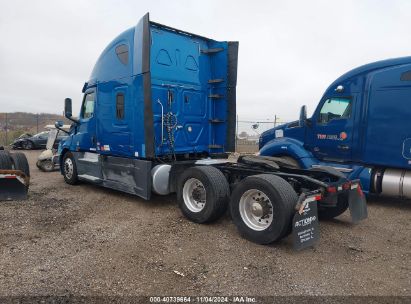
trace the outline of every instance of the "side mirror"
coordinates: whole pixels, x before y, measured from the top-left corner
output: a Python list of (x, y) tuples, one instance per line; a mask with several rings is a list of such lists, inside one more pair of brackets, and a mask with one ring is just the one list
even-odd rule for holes
[(69, 134), (69, 132), (61, 128), (64, 126), (64, 122), (60, 120), (61, 121), (56, 121), (55, 124), (56, 129), (63, 132), (67, 134)]
[(70, 120), (77, 124), (79, 124), (79, 121), (75, 119), (72, 118), (72, 102), (71, 98), (66, 98), (65, 101), (64, 112), (64, 116)]
[(57, 121), (55, 122), (55, 126), (58, 130), (58, 128), (62, 128), (64, 124), (64, 122), (60, 120), (61, 121)]
[(65, 101), (64, 113), (66, 118), (70, 119), (72, 116), (72, 102), (71, 98), (66, 98)]
[(299, 127), (303, 127), (307, 119), (307, 112), (306, 107), (304, 104), (301, 108), (300, 112), (299, 123)]

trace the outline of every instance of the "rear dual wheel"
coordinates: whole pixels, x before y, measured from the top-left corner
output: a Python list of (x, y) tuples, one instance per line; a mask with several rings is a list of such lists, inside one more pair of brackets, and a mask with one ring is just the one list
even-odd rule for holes
[(240, 233), (247, 239), (256, 243), (263, 244), (268, 244), (278, 240), (289, 234), (295, 205), (298, 198), (296, 193), (289, 183), (278, 176), (267, 174), (250, 176), (241, 181), (231, 195), (230, 208), (233, 221)]
[(216, 168), (209, 166), (198, 166), (189, 168), (183, 172), (179, 178), (177, 189), (177, 198), (180, 209), (185, 216), (192, 221), (198, 223), (206, 223), (211, 222), (219, 218), (225, 213), (228, 204), (230, 191), (228, 183), (222, 172)]
[[(262, 174), (245, 178), (236, 187), (231, 196), (230, 205), (231, 216), (240, 233), (249, 240), (261, 244), (267, 244), (278, 240), (289, 234), (295, 205), (298, 198), (296, 193), (289, 183), (278, 176), (267, 174)], [(222, 172), (216, 168), (208, 166), (200, 166), (187, 169), (180, 177), (178, 182), (177, 197), (179, 206), (183, 214), (192, 221), (198, 223), (206, 223), (218, 219), (226, 210), (230, 194), (228, 182)]]

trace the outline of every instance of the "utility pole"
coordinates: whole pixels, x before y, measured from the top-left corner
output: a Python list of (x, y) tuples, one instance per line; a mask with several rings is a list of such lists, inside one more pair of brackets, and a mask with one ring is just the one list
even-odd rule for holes
[(37, 112), (36, 118), (37, 132), (38, 134), (39, 132), (39, 115)]
[(277, 117), (275, 114), (274, 125), (274, 127), (276, 127)]

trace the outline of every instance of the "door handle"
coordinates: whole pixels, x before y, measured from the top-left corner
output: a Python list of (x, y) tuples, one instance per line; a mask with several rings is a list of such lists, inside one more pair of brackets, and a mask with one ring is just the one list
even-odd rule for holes
[(347, 145), (338, 145), (337, 148), (341, 150), (348, 150), (351, 148)]

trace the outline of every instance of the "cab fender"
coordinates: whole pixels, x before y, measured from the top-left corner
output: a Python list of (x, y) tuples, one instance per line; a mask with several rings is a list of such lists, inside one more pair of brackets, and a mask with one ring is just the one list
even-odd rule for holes
[(303, 168), (307, 169), (313, 167), (311, 166), (320, 162), (313, 156), (311, 152), (306, 150), (302, 142), (298, 140), (290, 138), (275, 138), (264, 145), (259, 152), (260, 155), (265, 156), (277, 156), (275, 157), (287, 156), (291, 157), (297, 161), (301, 166)]

